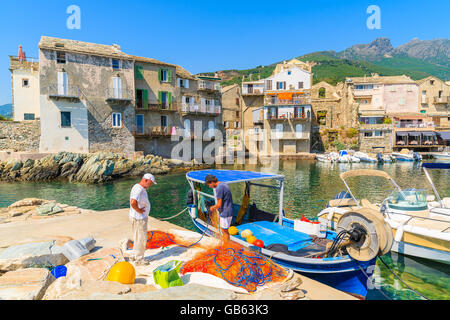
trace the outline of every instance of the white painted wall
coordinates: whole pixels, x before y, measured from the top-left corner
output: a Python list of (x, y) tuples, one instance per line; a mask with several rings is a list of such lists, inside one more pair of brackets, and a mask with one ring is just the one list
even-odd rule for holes
[[(30, 70), (15, 69), (12, 74), (14, 110), (13, 121), (24, 121), (24, 113), (35, 113), (35, 119), (40, 118), (39, 93), (40, 95), (39, 82), (39, 72), (28, 69)], [(29, 83), (28, 87), (22, 87), (23, 79), (28, 79)]]
[[(307, 71), (293, 65), (289, 65), (288, 67), (279, 73), (265, 79), (266, 80), (272, 80), (272, 88), (268, 90), (277, 90), (276, 86), (277, 82), (286, 82), (286, 90), (302, 90), (302, 89), (306, 90), (311, 88), (311, 74)], [(301, 89), (298, 88), (298, 83), (303, 81), (303, 88)]]
[[(88, 126), (88, 114), (86, 106), (81, 102), (70, 102), (61, 100), (57, 101), (52, 99), (48, 99), (48, 95), (40, 95), (41, 130), (40, 147), (40, 152), (45, 153), (56, 153), (62, 151), (81, 153), (89, 153)], [(66, 111), (71, 112), (71, 122), (72, 126), (68, 128), (61, 127), (61, 111)]]
[[(264, 91), (264, 82), (260, 82), (262, 83), (252, 83), (253, 87), (253, 93), (256, 93), (254, 92), (259, 91), (259, 93), (263, 93)], [(243, 82), (242, 89), (242, 94), (248, 94), (248, 85), (250, 84), (244, 83)]]

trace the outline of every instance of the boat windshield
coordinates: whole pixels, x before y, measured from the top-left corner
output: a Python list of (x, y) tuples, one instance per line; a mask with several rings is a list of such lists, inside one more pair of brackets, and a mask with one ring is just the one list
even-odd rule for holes
[(425, 210), (427, 209), (426, 192), (425, 190), (412, 189), (408, 189), (401, 192), (397, 191), (399, 190), (394, 190), (388, 197), (388, 203), (390, 208), (401, 210), (412, 211)]

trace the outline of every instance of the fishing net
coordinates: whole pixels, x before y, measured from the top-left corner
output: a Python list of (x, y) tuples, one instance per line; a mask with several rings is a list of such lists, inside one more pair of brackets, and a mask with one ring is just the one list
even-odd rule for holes
[[(182, 239), (178, 239), (172, 234), (166, 232), (158, 231), (148, 231), (147, 236), (146, 250), (147, 249), (157, 249), (162, 247), (166, 247), (177, 244), (185, 245), (189, 245), (189, 243), (184, 243)], [(127, 246), (127, 250), (132, 250), (134, 245), (133, 241), (128, 241)]]
[(258, 286), (263, 286), (270, 282), (281, 282), (287, 277), (288, 273), (285, 269), (275, 264), (267, 258), (256, 252), (245, 250), (241, 245), (230, 243), (227, 248), (214, 248), (196, 255), (194, 259), (185, 263), (180, 271), (182, 275), (192, 272), (201, 272), (211, 274), (223, 279), (232, 285), (245, 288), (248, 292), (255, 292)]

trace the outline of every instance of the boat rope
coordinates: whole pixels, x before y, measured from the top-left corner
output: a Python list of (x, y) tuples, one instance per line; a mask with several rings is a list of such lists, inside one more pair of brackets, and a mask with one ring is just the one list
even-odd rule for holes
[(406, 283), (390, 268), (384, 261), (381, 257), (378, 257), (381, 261), (395, 277), (401, 281), (407, 288), (414, 292), (418, 295), (422, 297), (427, 300), (431, 300), (430, 299), (417, 291), (411, 287)]
[(165, 218), (158, 219), (158, 220), (163, 221), (170, 220), (177, 217), (186, 211), (189, 208), (186, 208), (184, 209), (180, 212), (173, 216)]
[[(372, 280), (371, 278), (365, 271), (362, 267), (357, 260), (353, 259), (356, 263), (364, 275), (365, 275), (368, 280), (372, 282)], [(373, 287), (378, 290), (387, 300), (394, 300), (386, 294), (379, 288), (376, 286)]]
[(331, 246), (327, 252), (326, 251), (327, 256), (331, 256), (335, 254), (339, 250), (340, 246), (340, 245), (347, 234), (347, 230), (343, 230), (338, 233)]

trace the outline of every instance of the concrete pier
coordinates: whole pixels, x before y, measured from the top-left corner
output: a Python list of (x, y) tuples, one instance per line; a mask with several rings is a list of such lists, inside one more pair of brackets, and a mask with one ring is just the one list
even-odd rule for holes
[[(85, 213), (63, 216), (54, 216), (41, 219), (29, 219), (0, 224), (0, 254), (9, 247), (24, 244), (62, 239), (80, 239), (91, 236), (95, 238), (97, 246), (102, 247), (102, 250), (111, 250), (119, 248), (119, 243), (125, 239), (132, 237), (130, 224), (128, 216), (128, 209), (107, 211), (90, 211)], [(318, 282), (295, 273), (290, 280), (298, 278), (301, 299), (322, 300), (354, 300), (354, 297)], [(282, 293), (282, 284), (278, 284), (266, 289), (249, 294), (234, 294), (232, 299), (243, 300), (257, 300), (262, 299), (273, 300), (292, 299)], [(168, 232), (175, 230), (189, 231), (181, 227), (149, 217), (149, 230), (156, 230)], [(133, 299), (133, 295), (124, 294), (119, 296), (96, 295), (94, 299), (114, 298)], [(186, 291), (196, 286), (188, 286), (182, 290)], [(168, 289), (159, 289), (158, 292), (163, 291)], [(156, 299), (154, 296), (147, 299)], [(149, 293), (154, 292), (154, 287)]]

